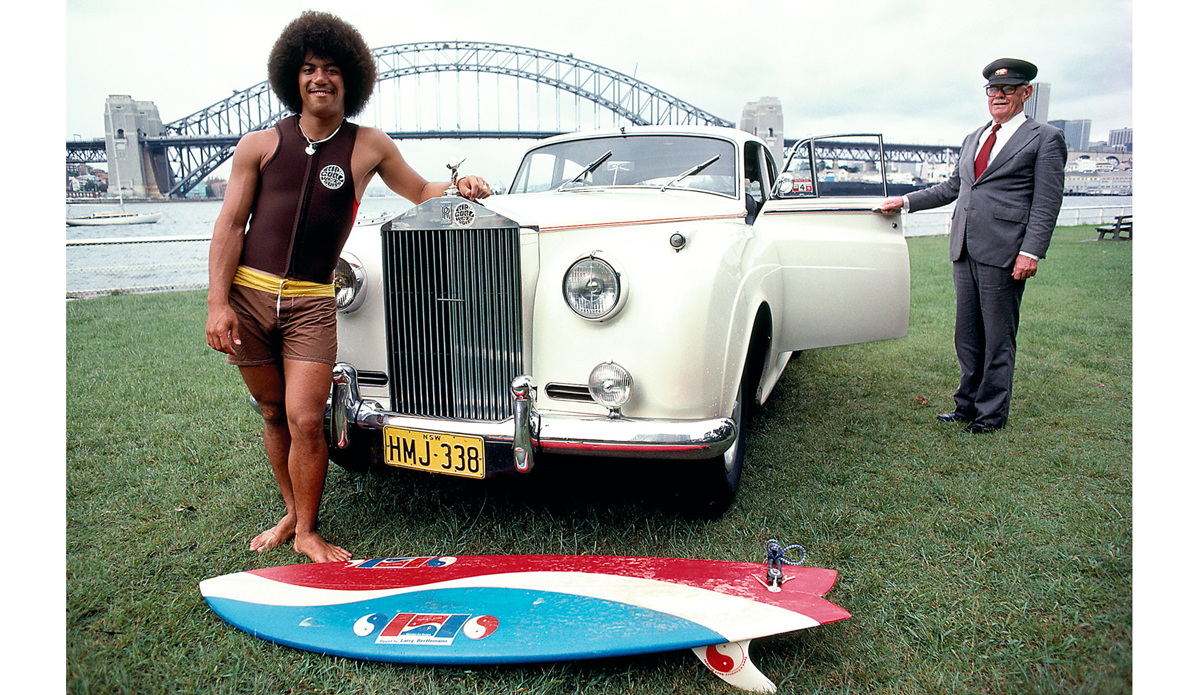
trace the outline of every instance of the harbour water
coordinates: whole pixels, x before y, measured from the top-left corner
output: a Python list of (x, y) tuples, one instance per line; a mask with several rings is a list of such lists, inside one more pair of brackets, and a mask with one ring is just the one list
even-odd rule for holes
[[(124, 209), (130, 212), (163, 212), (162, 220), (152, 224), (102, 226), (66, 226), (66, 297), (86, 297), (118, 292), (127, 293), (206, 288), (208, 279), (207, 258), (213, 227), (222, 205), (220, 199), (164, 202), (125, 202)], [(401, 213), (413, 205), (399, 196), (376, 197), (364, 197), (359, 210), (359, 220)], [(118, 209), (116, 204), (89, 203), (67, 203), (66, 217), (73, 217)], [(102, 244), (74, 245), (87, 240), (100, 240)]]
[[(66, 297), (84, 297), (121, 292), (125, 293), (206, 288), (208, 241), (222, 204), (220, 200), (161, 202), (126, 202), (125, 209), (131, 212), (163, 212), (162, 220), (156, 224), (97, 227), (66, 227)], [(1119, 213), (1132, 210), (1133, 197), (1066, 197), (1059, 224), (1093, 224)], [(905, 216), (906, 236), (945, 235), (951, 207)], [(400, 196), (365, 197), (359, 209), (359, 220), (398, 214), (413, 206)], [(115, 204), (89, 203), (67, 204), (66, 216), (75, 217), (117, 208)], [(102, 240), (110, 243), (72, 245), (87, 240)], [(114, 239), (130, 243), (111, 243)]]

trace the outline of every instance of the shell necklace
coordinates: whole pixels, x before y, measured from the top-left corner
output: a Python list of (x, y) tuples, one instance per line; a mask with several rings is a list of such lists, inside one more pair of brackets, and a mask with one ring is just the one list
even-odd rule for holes
[(308, 143), (305, 149), (306, 154), (310, 156), (315, 154), (315, 146), (323, 143), (335, 137), (340, 130), (341, 124), (338, 127), (331, 135), (324, 139), (318, 141), (314, 141), (305, 134), (302, 128), (297, 120), (298, 128)]

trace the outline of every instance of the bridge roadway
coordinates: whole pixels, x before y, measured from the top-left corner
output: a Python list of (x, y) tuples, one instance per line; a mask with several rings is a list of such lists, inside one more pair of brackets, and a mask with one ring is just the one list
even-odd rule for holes
[[(473, 131), (451, 130), (447, 131), (420, 131), (388, 132), (391, 138), (397, 140), (457, 139), (523, 139), (538, 140), (563, 133), (556, 131)], [(890, 144), (885, 142), (885, 155), (888, 162), (899, 163), (949, 163), (956, 160), (960, 148), (941, 145)], [(233, 147), (239, 139), (239, 135), (218, 135), (214, 136), (164, 136), (143, 138), (144, 143), (164, 147), (196, 147), (200, 146), (221, 147)], [(104, 163), (106, 159), (104, 139), (66, 141), (66, 164)], [(818, 149), (819, 158), (858, 161), (874, 161), (873, 148), (866, 146), (845, 148), (841, 151)], [(1074, 160), (1080, 155), (1088, 155), (1093, 159), (1101, 160), (1113, 156), (1123, 165), (1133, 157), (1128, 151), (1071, 151), (1069, 159)], [(799, 140), (785, 139), (785, 148), (790, 149)]]
[[(562, 134), (558, 131), (472, 131), (450, 130), (446, 131), (418, 131), (388, 132), (391, 138), (397, 140), (459, 139), (525, 139), (536, 140)], [(885, 155), (888, 162), (899, 163), (949, 163), (956, 160), (960, 148), (941, 145), (890, 144), (885, 142)], [(143, 138), (144, 143), (161, 147), (234, 147), (241, 135), (217, 135), (213, 136), (164, 136)], [(66, 164), (105, 163), (106, 159), (104, 139), (66, 141)], [(865, 146), (845, 148), (841, 151), (818, 149), (819, 158), (858, 161), (874, 161), (873, 148)], [(1123, 164), (1133, 157), (1129, 152), (1100, 150), (1084, 152), (1071, 151), (1069, 160), (1085, 153), (1094, 159), (1103, 159), (1110, 156), (1115, 157)], [(785, 139), (785, 148), (791, 148), (799, 140)]]

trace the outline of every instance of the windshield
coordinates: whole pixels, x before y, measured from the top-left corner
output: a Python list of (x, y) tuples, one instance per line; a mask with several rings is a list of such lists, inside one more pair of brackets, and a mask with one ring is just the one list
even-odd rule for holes
[(593, 187), (634, 186), (699, 190), (730, 196), (736, 195), (736, 153), (733, 143), (722, 139), (693, 136), (647, 135), (629, 135), (575, 140), (548, 145), (528, 152), (518, 170), (510, 193), (530, 193), (557, 189), (568, 190)]

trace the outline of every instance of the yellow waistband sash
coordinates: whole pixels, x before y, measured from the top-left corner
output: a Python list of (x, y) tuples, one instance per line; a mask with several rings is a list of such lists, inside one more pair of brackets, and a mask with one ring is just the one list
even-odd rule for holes
[(238, 266), (232, 282), (242, 286), (271, 293), (279, 297), (335, 297), (334, 285), (293, 279), (281, 278), (244, 266)]

